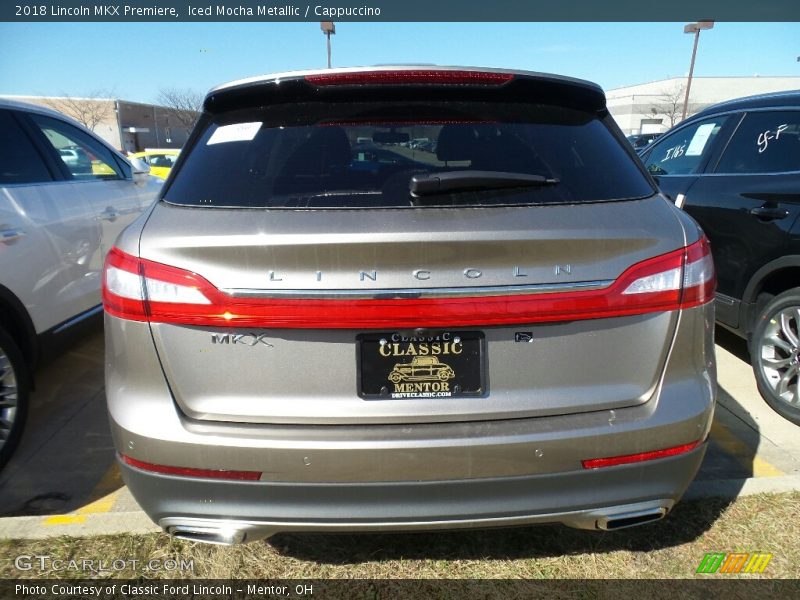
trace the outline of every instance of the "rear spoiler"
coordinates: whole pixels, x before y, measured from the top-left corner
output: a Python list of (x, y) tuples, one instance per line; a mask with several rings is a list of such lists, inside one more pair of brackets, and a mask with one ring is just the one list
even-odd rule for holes
[(409, 101), (419, 100), (440, 101), (452, 100), (469, 101), (496, 101), (549, 104), (596, 112), (606, 109), (605, 94), (599, 86), (587, 81), (554, 75), (522, 71), (445, 67), (376, 67), (283, 73), (238, 81), (211, 90), (205, 99), (204, 110), (213, 113), (244, 108), (315, 101), (336, 102), (404, 100)]

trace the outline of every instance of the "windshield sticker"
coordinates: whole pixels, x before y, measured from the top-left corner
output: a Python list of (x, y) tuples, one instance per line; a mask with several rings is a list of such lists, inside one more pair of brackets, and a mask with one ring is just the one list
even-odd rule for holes
[(261, 127), (262, 122), (248, 122), (222, 126), (217, 128), (207, 142), (206, 145), (210, 145), (224, 143), (240, 141), (252, 141)]
[(778, 126), (775, 132), (768, 130), (759, 134), (757, 140), (757, 144), (759, 148), (758, 152), (763, 153), (767, 149), (770, 140), (778, 140), (783, 131), (788, 128), (788, 124), (783, 124)]
[(699, 126), (696, 131), (686, 151), (686, 156), (700, 156), (702, 153), (707, 143), (709, 138), (717, 124), (715, 123), (710, 123)]

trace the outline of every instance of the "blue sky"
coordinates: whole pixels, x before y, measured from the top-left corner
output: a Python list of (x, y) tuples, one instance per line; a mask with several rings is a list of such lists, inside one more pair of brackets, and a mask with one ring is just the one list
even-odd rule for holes
[[(162, 87), (192, 88), (203, 92), (220, 83), (267, 72), (325, 67), (325, 39), (317, 23), (0, 23), (0, 94), (81, 96), (100, 88), (113, 90), (116, 97), (143, 102), (154, 101)], [(584, 78), (597, 82), (606, 89), (687, 74), (693, 36), (682, 34), (683, 23), (340, 23), (333, 41), (333, 65), (344, 66), (395, 63), (457, 64), (530, 69)], [(702, 33), (695, 72), (696, 76), (751, 75), (800, 75), (800, 23), (717, 23), (713, 30)]]

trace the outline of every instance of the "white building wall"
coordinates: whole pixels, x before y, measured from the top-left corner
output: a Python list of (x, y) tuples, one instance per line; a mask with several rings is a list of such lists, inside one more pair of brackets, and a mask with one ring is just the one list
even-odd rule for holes
[[(608, 107), (612, 116), (625, 134), (640, 133), (644, 120), (662, 120), (654, 126), (645, 124), (648, 129), (665, 132), (670, 126), (670, 120), (660, 109), (669, 104), (667, 96), (682, 88), (685, 94), (686, 77), (679, 77), (608, 90), (606, 94)], [(772, 92), (800, 89), (800, 77), (785, 77), (693, 77), (687, 117), (710, 105), (740, 97)], [(681, 93), (677, 120), (680, 120), (683, 103), (683, 93)], [(657, 114), (652, 114), (655, 107)]]
[[(113, 147), (117, 149), (121, 149), (120, 132), (116, 110), (116, 101), (112, 99), (88, 98), (71, 98), (70, 101), (75, 101), (90, 102), (96, 104), (108, 104), (107, 108), (103, 110), (105, 114), (104, 118), (95, 126), (93, 132), (106, 141)], [(71, 118), (75, 118), (66, 107), (64, 107), (59, 101), (64, 99), (57, 97), (53, 97), (9, 95), (4, 95), (3, 97), (19, 101), (42, 106), (62, 112)]]

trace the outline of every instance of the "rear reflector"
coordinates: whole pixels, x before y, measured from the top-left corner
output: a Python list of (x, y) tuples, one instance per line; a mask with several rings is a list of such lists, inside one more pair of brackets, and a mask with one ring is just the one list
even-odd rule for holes
[(617, 317), (689, 308), (712, 301), (715, 280), (708, 243), (704, 238), (694, 244), (635, 264), (622, 273), (613, 284), (603, 289), (534, 294), (446, 297), (339, 299), (333, 290), (330, 298), (240, 298), (224, 293), (198, 274), (152, 261), (133, 257), (113, 247), (106, 260), (103, 282), (103, 306), (110, 315), (129, 320), (218, 327), (309, 328), (363, 329), (505, 325)]
[(221, 479), (243, 481), (256, 481), (260, 480), (261, 472), (251, 471), (216, 470), (169, 466), (155, 464), (142, 461), (132, 458), (122, 454), (119, 454), (120, 459), (125, 463), (136, 468), (152, 472), (163, 474), (191, 477)]
[(403, 70), (373, 71), (311, 75), (305, 77), (306, 81), (316, 86), (363, 85), (421, 84), (444, 85), (501, 85), (513, 79), (515, 75), (508, 73), (451, 70), (435, 70)]
[(699, 440), (688, 444), (657, 450), (634, 454), (603, 458), (591, 459), (582, 461), (582, 466), (586, 469), (592, 469), (648, 461), (677, 455), (690, 452), (700, 445), (701, 441)]

